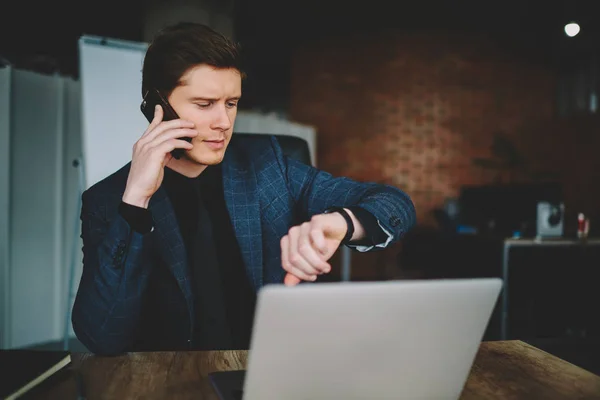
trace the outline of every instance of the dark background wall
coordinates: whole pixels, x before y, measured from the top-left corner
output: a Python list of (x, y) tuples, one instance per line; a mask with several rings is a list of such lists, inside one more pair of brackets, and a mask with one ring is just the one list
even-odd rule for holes
[[(416, 203), (420, 224), (434, 224), (432, 210), (443, 204), (446, 199), (457, 197), (462, 186), (498, 183), (518, 183), (556, 179), (564, 185), (570, 221), (573, 228), (577, 212), (594, 213), (600, 201), (599, 180), (600, 125), (597, 116), (585, 115), (562, 117), (558, 115), (557, 98), (558, 71), (544, 64), (532, 61), (486, 37), (444, 33), (377, 33), (358, 37), (346, 36), (310, 43), (297, 50), (293, 59), (290, 114), (295, 120), (317, 126), (320, 166), (336, 174), (347, 175), (363, 180), (375, 180), (401, 187), (411, 194)], [(493, 152), (494, 146), (512, 145), (523, 163), (512, 168), (501, 168), (504, 159)]]

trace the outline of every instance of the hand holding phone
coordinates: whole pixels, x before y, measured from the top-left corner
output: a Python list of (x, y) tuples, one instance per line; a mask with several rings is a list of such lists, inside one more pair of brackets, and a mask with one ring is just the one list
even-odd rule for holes
[[(140, 109), (145, 116), (149, 123), (151, 123), (154, 117), (156, 105), (160, 105), (163, 111), (163, 121), (167, 121), (179, 119), (179, 117), (165, 97), (156, 89), (148, 91), (141, 104)], [(184, 152), (184, 150), (176, 147), (171, 154), (176, 159), (180, 159)], [(181, 139), (191, 142), (190, 138), (185, 137)]]
[(134, 145), (130, 169), (124, 194), (122, 200), (126, 203), (147, 209), (150, 198), (160, 188), (164, 175), (164, 167), (171, 158), (171, 152), (176, 149), (183, 151), (193, 148), (190, 139), (198, 135), (192, 122), (180, 119), (164, 120), (163, 108), (157, 104), (154, 109), (153, 117), (148, 127), (142, 136)]

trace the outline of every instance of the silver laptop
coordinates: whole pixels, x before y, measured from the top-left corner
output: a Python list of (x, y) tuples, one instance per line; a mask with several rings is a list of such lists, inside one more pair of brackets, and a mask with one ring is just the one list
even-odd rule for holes
[(501, 289), (502, 281), (496, 278), (472, 279), (305, 284), (290, 288), (278, 285), (264, 287), (259, 294), (247, 371), (218, 372), (211, 374), (210, 378), (217, 393), (223, 400), (316, 399), (457, 399), (461, 393)]

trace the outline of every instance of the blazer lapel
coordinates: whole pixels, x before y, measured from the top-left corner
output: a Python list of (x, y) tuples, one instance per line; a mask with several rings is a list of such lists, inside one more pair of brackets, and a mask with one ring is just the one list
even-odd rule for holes
[(193, 293), (191, 289), (190, 276), (188, 269), (188, 261), (184, 243), (172, 204), (168, 197), (165, 189), (161, 186), (150, 201), (149, 207), (154, 217), (154, 233), (157, 244), (158, 251), (176, 279), (179, 286), (186, 300), (190, 313), (190, 318), (193, 314)]
[(243, 163), (236, 155), (233, 147), (226, 152), (223, 164), (223, 184), (225, 201), (236, 236), (249, 279), (257, 292), (262, 285), (263, 281), (263, 261), (260, 210), (255, 170), (249, 162)]

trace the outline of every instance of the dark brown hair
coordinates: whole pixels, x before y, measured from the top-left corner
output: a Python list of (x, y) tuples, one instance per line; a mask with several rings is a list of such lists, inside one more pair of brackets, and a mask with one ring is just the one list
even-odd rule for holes
[(205, 64), (218, 68), (233, 68), (239, 71), (243, 79), (246, 75), (243, 71), (239, 45), (205, 25), (188, 22), (181, 22), (160, 30), (152, 41), (146, 53), (143, 64), (142, 79), (142, 97), (150, 88), (155, 88), (167, 98), (175, 88), (181, 84), (181, 77), (191, 68), (201, 64)]

